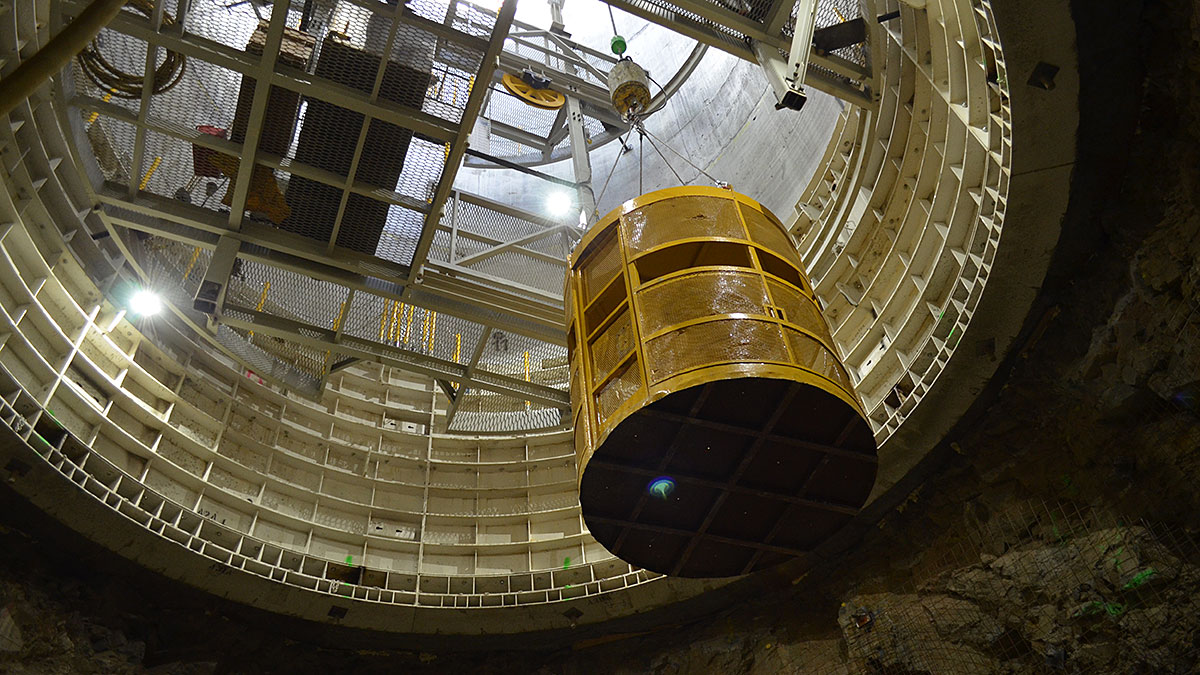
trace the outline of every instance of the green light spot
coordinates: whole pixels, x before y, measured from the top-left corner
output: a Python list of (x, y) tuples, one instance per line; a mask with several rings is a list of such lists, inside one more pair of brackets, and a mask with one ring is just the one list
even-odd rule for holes
[(353, 565), (353, 556), (351, 555), (347, 555), (345, 561), (347, 565)]
[(570, 557), (565, 557), (563, 563), (563, 569), (565, 570), (569, 568), (571, 563)]
[(1127, 590), (1139, 587), (1148, 581), (1153, 576), (1157, 573), (1154, 568), (1148, 568), (1135, 575), (1123, 588)]

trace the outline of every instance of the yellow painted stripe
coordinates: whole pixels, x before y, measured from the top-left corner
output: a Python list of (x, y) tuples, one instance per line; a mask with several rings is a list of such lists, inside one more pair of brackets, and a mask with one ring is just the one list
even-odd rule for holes
[(379, 340), (382, 342), (385, 338), (385, 330), (388, 325), (388, 315), (391, 309), (392, 301), (390, 300), (385, 300), (384, 308), (381, 314), (379, 330)]
[[(256, 311), (262, 312), (268, 294), (270, 289), (270, 281), (266, 281), (262, 291), (258, 302), (256, 306)], [(254, 336), (254, 331), (249, 331), (248, 336), (253, 339)]]
[(144, 190), (152, 176), (161, 164), (162, 158), (156, 156), (152, 162), (150, 167), (143, 177), (139, 186), (139, 190)]
[[(105, 93), (102, 98), (102, 102), (109, 102), (115, 90), (110, 89), (110, 91)], [(99, 112), (93, 112), (89, 117), (88, 122), (86, 122), (90, 125), (96, 121), (100, 114)]]
[(182, 277), (182, 281), (186, 282), (197, 261), (201, 250), (200, 247), (195, 247), (189, 263)]
[(437, 312), (433, 312), (430, 327), (427, 345), (427, 350), (432, 351), (436, 332), (436, 328)]

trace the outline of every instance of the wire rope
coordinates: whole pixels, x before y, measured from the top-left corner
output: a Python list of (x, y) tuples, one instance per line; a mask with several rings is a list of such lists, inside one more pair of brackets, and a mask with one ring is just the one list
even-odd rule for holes
[[(617, 151), (613, 165), (596, 200), (597, 208), (601, 202), (611, 179), (615, 172), (616, 167), (620, 159), (627, 147), (626, 142), (628, 138), (629, 134), (627, 134), (625, 139), (618, 138), (621, 144), (622, 149)], [(632, 128), (629, 133), (632, 134)]]
[(715, 184), (720, 183), (704, 170), (692, 162), (685, 156), (672, 148), (664, 141), (656, 137), (648, 131), (643, 132), (650, 137), (653, 145), (653, 141), (658, 140), (660, 143), (674, 154), (682, 159), (690, 166), (706, 177), (706, 178)]
[[(96, 86), (118, 98), (141, 99), (145, 78), (152, 76), (151, 95), (164, 93), (178, 84), (186, 70), (186, 57), (178, 52), (166, 50), (164, 59), (154, 70), (152, 74), (134, 74), (128, 73), (113, 65), (101, 52), (100, 40), (98, 36), (76, 57), (84, 73)], [(148, 18), (153, 18), (154, 6), (150, 0), (131, 0), (126, 5)], [(176, 24), (175, 18), (164, 12), (162, 16), (162, 25), (166, 27)]]
[[(674, 176), (680, 185), (685, 185), (691, 181), (686, 182), (682, 179), (678, 172), (677, 173), (655, 143), (653, 138), (651, 138), (651, 143), (652, 147), (664, 161), (664, 163)], [(642, 129), (638, 130), (643, 134), (648, 134)]]

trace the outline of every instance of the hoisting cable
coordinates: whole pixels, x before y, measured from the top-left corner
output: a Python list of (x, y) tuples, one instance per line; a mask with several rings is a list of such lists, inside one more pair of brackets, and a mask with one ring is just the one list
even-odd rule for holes
[[(680, 185), (685, 185), (687, 184), (673, 168), (655, 143), (653, 138), (651, 138), (651, 143), (652, 147), (664, 161), (664, 163), (678, 181)], [(648, 135), (648, 132), (645, 131), (643, 126), (639, 121), (638, 126), (639, 132), (644, 135)]]
[(615, 22), (615, 18), (613, 12), (612, 6), (610, 3), (608, 6), (608, 11), (613, 30), (613, 35), (615, 36), (619, 35)]
[(638, 195), (643, 194), (643, 167), (644, 145), (645, 133), (639, 133), (639, 184)]
[(618, 150), (612, 167), (599, 194), (596, 198), (596, 203), (598, 206), (601, 202), (611, 178), (615, 172), (616, 167), (620, 159), (625, 153), (624, 151), (629, 148), (626, 144), (629, 137), (633, 132), (631, 128), (625, 139), (617, 138), (621, 144), (622, 150)]
[(652, 144), (654, 140), (658, 140), (660, 142), (669, 150), (674, 154), (682, 159), (690, 166), (706, 177), (710, 181), (716, 184), (721, 184), (703, 169), (692, 162), (685, 156), (672, 148), (666, 142), (656, 138), (655, 136), (643, 128), (643, 133), (650, 136)]
[[(98, 35), (77, 56), (77, 60), (84, 74), (102, 91), (110, 92), (114, 97), (137, 100), (141, 98), (145, 79), (152, 78), (151, 94), (161, 94), (175, 87), (181, 80), (186, 70), (186, 57), (180, 52), (166, 50), (162, 62), (151, 72), (139, 74), (125, 72), (105, 58), (101, 51), (101, 39)], [(154, 15), (154, 4), (148, 0), (130, 0), (127, 6), (149, 19)], [(165, 29), (178, 23), (170, 14), (162, 12), (162, 24)]]

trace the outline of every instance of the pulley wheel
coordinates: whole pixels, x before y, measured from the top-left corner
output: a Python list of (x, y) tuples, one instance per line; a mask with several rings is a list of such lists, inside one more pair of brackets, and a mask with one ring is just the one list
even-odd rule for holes
[(564, 95), (552, 89), (536, 89), (530, 86), (519, 77), (511, 74), (504, 74), (501, 81), (506, 90), (534, 107), (550, 110), (557, 110), (565, 104), (566, 100)]

